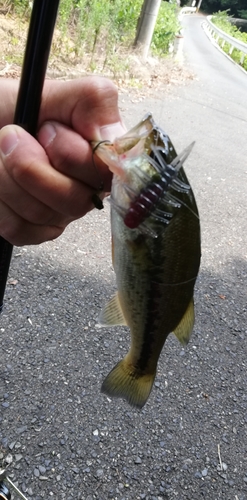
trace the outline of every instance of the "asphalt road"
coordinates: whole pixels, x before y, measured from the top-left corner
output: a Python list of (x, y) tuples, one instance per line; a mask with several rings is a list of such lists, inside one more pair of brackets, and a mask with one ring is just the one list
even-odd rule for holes
[(1, 342), (0, 367), (0, 466), (10, 464), (9, 474), (29, 498), (81, 499), (154, 500), (199, 500), (247, 500), (247, 403), (246, 346), (247, 208), (246, 184), (247, 180), (247, 76), (212, 46), (200, 26), (201, 17), (190, 16), (185, 19), (185, 62), (197, 76), (194, 80), (158, 93), (157, 97), (136, 103), (125, 93), (121, 93), (121, 109), (128, 125), (133, 125), (148, 111), (152, 111), (156, 120), (170, 135), (178, 152), (193, 140), (197, 142), (186, 164), (186, 170), (198, 202), (202, 229), (202, 264), (195, 291), (196, 322), (192, 339), (184, 350), (173, 336), (169, 337), (159, 363), (157, 379), (148, 403), (140, 412), (120, 400), (111, 400), (99, 393), (103, 378), (128, 349), (129, 333), (125, 328), (98, 329), (97, 320), (102, 304), (115, 292), (115, 279), (111, 264), (109, 209), (107, 202), (103, 212), (94, 211), (82, 220), (72, 224), (58, 240), (37, 247), (15, 248), (0, 327)]

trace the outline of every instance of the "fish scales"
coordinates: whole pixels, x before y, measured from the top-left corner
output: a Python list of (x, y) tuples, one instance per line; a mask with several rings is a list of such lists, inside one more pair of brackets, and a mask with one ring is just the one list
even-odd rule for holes
[[(101, 320), (104, 325), (125, 324), (129, 326), (131, 334), (131, 347), (125, 358), (116, 365), (103, 382), (102, 391), (111, 396), (122, 397), (135, 407), (143, 407), (151, 391), (157, 368), (157, 363), (167, 336), (173, 332), (183, 344), (188, 342), (194, 323), (193, 293), (200, 263), (200, 224), (198, 211), (194, 195), (182, 165), (176, 171), (176, 186), (172, 183), (152, 211), (148, 213), (144, 221), (140, 218), (140, 225), (132, 230), (124, 222), (124, 216), (131, 202), (134, 204), (124, 186), (130, 182), (136, 197), (143, 188), (143, 181), (135, 173), (136, 164), (151, 178), (156, 172), (146, 156), (153, 154), (152, 144), (161, 146), (164, 160), (163, 169), (170, 165), (178, 158), (169, 138), (154, 123), (150, 114), (136, 127), (128, 133), (128, 137), (138, 135), (133, 143), (128, 139), (127, 149), (123, 150), (124, 139), (120, 142), (122, 150), (115, 155), (116, 146), (109, 144), (101, 144), (96, 152), (114, 171), (111, 196), (112, 200), (111, 215), (113, 255), (113, 262), (118, 290), (117, 294), (102, 312)], [(159, 212), (168, 212), (172, 215), (169, 221), (156, 217), (157, 206)], [(142, 131), (146, 121), (147, 130)], [(137, 149), (133, 156), (133, 148)], [(181, 182), (181, 190), (177, 189)]]
[[(192, 251), (190, 239), (179, 238), (181, 224), (189, 217), (174, 217), (164, 231), (156, 238), (149, 238), (131, 233), (132, 239), (130, 240), (129, 232), (121, 223), (121, 216), (114, 213), (112, 224), (113, 240), (114, 248), (121, 248), (119, 252), (114, 251), (114, 260), (113, 264), (116, 271), (117, 286), (120, 294), (121, 289), (121, 303), (126, 322), (136, 332), (132, 340), (139, 346), (137, 365), (143, 365), (143, 358), (146, 346), (154, 351), (157, 343), (156, 357), (150, 356), (150, 362), (156, 362), (159, 354), (159, 344), (163, 344), (168, 334), (173, 331), (186, 311), (189, 302), (192, 296), (198, 269), (198, 258), (192, 258), (188, 263), (188, 251)], [(195, 219), (194, 229), (190, 228), (190, 234), (196, 233), (199, 221)], [(184, 206), (181, 210), (189, 212)], [(195, 248), (197, 243), (195, 238)]]

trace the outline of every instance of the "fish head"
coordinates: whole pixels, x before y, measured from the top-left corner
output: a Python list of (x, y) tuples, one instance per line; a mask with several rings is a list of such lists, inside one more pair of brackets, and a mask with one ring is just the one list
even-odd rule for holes
[(116, 175), (123, 181), (125, 181), (129, 171), (135, 163), (143, 154), (146, 150), (150, 148), (151, 137), (154, 127), (154, 123), (151, 114), (147, 114), (140, 123), (125, 134), (112, 142), (104, 141), (96, 143), (92, 143), (94, 153), (106, 164), (107, 164), (111, 172)]
[(163, 230), (180, 207), (180, 193), (189, 193), (190, 185), (183, 182), (182, 165), (190, 152), (193, 144), (186, 149), (178, 156), (169, 137), (154, 121), (150, 113), (144, 117), (142, 121), (128, 132), (111, 142), (103, 141), (96, 143), (93, 150), (109, 168), (113, 175), (110, 201), (113, 209), (121, 216), (126, 226), (132, 230), (138, 230), (152, 237)]

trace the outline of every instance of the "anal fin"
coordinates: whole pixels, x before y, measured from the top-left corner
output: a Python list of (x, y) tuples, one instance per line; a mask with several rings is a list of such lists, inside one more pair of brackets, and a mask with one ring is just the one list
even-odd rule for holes
[(189, 341), (193, 329), (194, 323), (194, 304), (193, 299), (192, 299), (189, 304), (187, 309), (183, 317), (180, 322), (174, 330), (173, 332), (180, 342), (184, 345), (186, 345)]
[(127, 324), (122, 311), (117, 292), (112, 298), (105, 306), (101, 312), (99, 319), (99, 323), (103, 326), (127, 325)]

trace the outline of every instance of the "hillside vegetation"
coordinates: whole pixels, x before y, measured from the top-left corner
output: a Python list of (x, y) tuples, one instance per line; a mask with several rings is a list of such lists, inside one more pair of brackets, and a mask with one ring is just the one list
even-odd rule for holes
[[(232, 22), (232, 18), (228, 15), (228, 11), (222, 11), (224, 12), (219, 12), (212, 17), (212, 22), (219, 28), (226, 33), (235, 38), (247, 44), (247, 33), (241, 32)], [(230, 55), (233, 60), (239, 64), (241, 61), (242, 54), (238, 49), (234, 49)], [(222, 47), (222, 50), (228, 54), (231, 46), (230, 44), (226, 42), (223, 44), (223, 40), (219, 39), (218, 42)], [(247, 54), (241, 63), (244, 69), (247, 71)]]
[[(129, 63), (128, 53), (133, 52), (133, 48), (138, 20), (140, 15), (143, 0), (106, 0), (60, 0), (58, 20), (51, 53), (51, 57), (73, 64), (78, 64), (83, 60), (85, 64), (85, 70), (94, 71), (109, 71), (114, 75), (127, 71)], [(169, 49), (179, 29), (179, 25), (177, 17), (177, 3), (162, 2), (159, 13), (151, 46), (151, 54), (161, 57), (169, 55)], [(27, 0), (0, 0), (0, 10), (6, 12), (6, 17), (11, 15), (18, 19), (23, 33), (23, 24), (29, 21), (31, 10), (31, 2)], [(14, 33), (10, 40), (10, 45), (18, 46), (20, 33)]]

